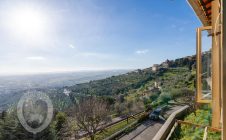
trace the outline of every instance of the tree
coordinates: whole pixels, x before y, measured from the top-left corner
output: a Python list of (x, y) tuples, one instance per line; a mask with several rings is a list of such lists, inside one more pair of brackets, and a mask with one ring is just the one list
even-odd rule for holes
[(146, 109), (148, 106), (149, 105), (150, 105), (152, 101), (147, 97), (143, 97), (143, 103)]
[(114, 107), (117, 114), (117, 115), (121, 116), (119, 115), (123, 115), (128, 114), (129, 111), (128, 108), (127, 108), (125, 103), (121, 103), (117, 102)]
[(127, 101), (127, 103), (125, 107), (126, 107), (125, 110), (128, 110), (128, 115), (131, 114), (129, 115), (136, 113), (140, 112), (140, 111), (144, 110), (144, 105), (142, 101), (138, 101), (136, 102), (132, 100), (128, 100), (130, 101)]
[(122, 94), (118, 96), (118, 99), (120, 103), (123, 103), (125, 101), (124, 94), (123, 96)]
[(15, 108), (11, 108), (12, 111), (10, 112), (5, 111), (4, 114), (4, 119), (0, 118), (0, 140), (37, 140), (56, 140), (54, 130), (51, 126), (49, 126), (44, 130), (42, 132), (38, 133), (35, 135), (31, 133), (24, 129), (24, 128), (19, 121), (17, 117), (16, 110)]
[(79, 104), (76, 105), (74, 110), (75, 114), (75, 118), (77, 123), (78, 128), (83, 131), (87, 132), (87, 135), (92, 139), (90, 140), (94, 140), (96, 134), (99, 128), (101, 128), (109, 121), (108, 116), (108, 108), (107, 103), (103, 100), (95, 98), (97, 97), (90, 96), (92, 97), (87, 97), (87, 99), (81, 100)]
[(102, 96), (101, 98), (106, 101), (106, 103), (110, 106), (115, 104), (116, 100), (114, 97), (110, 96)]
[(174, 88), (170, 90), (170, 94), (172, 98), (173, 98), (176, 102), (178, 98), (184, 95), (182, 95), (182, 90), (180, 89), (176, 89)]
[(196, 105), (195, 92), (193, 90), (185, 88), (184, 87), (181, 91), (183, 97), (182, 100), (184, 103), (190, 106), (191, 111), (194, 111), (196, 109)]
[(152, 102), (156, 100), (158, 98), (159, 94), (157, 93), (151, 93), (151, 96), (150, 94), (149, 98)]
[(170, 101), (172, 97), (171, 97), (169, 93), (161, 93), (159, 97), (160, 102), (167, 103), (168, 105), (168, 101)]
[[(194, 100), (195, 95), (193, 90), (186, 88), (182, 88), (178, 89), (172, 89), (170, 92), (171, 97), (176, 101), (179, 102), (180, 100), (180, 102), (189, 104), (190, 103)], [(176, 100), (180, 99), (179, 100), (179, 101)]]
[(61, 131), (59, 130), (63, 128), (63, 125), (66, 121), (66, 114), (62, 112), (59, 112), (56, 116), (56, 130), (59, 131)]
[(64, 112), (58, 112), (56, 116), (56, 122), (55, 127), (58, 140), (65, 140), (67, 138), (69, 139), (71, 136), (71, 125), (69, 125), (67, 116), (66, 115)]

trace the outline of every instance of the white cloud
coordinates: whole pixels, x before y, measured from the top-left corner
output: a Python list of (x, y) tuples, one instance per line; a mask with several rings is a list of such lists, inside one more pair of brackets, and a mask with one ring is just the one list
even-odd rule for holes
[(31, 60), (45, 60), (45, 57), (39, 56), (29, 56), (31, 57), (26, 57), (26, 59)]
[(69, 48), (75, 49), (74, 48), (76, 47), (72, 44), (69, 44)]
[(79, 55), (85, 57), (99, 58), (110, 58), (111, 56), (111, 54), (100, 53), (94, 52), (82, 52), (77, 55)]
[(134, 53), (141, 55), (139, 54), (145, 54), (149, 52), (149, 50), (147, 49), (143, 49), (145, 50), (138, 50)]
[(101, 56), (101, 54), (92, 52), (84, 52), (86, 53), (81, 53), (81, 55), (86, 56), (95, 56), (96, 57), (97, 56)]

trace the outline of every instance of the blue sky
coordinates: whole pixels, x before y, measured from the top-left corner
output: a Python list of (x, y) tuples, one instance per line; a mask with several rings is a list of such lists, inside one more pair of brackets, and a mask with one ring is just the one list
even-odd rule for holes
[(14, 0), (0, 0), (0, 74), (48, 72), (55, 71), (99, 70), (112, 69), (133, 69), (150, 67), (155, 63), (159, 63), (166, 60), (195, 54), (195, 29), (201, 25), (201, 24), (188, 4), (185, 0), (47, 0)]

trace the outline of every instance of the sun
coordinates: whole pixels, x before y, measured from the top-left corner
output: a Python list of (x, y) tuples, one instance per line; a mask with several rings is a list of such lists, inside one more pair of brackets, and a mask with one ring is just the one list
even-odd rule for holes
[(40, 37), (44, 32), (46, 28), (46, 20), (45, 15), (41, 12), (37, 10), (30, 8), (22, 8), (20, 9), (16, 9), (12, 11), (11, 12), (8, 17), (9, 17), (9, 22), (8, 24), (11, 31), (12, 32), (16, 35), (19, 36), (28, 37), (26, 38), (35, 37)]

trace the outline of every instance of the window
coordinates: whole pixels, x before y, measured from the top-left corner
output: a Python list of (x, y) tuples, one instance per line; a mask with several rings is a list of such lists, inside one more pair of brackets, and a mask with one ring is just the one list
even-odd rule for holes
[(212, 38), (208, 36), (212, 33), (211, 32), (212, 27), (211, 26), (207, 26), (205, 27), (201, 27), (197, 29), (197, 67), (196, 65), (197, 71), (197, 90), (196, 88), (197, 94), (197, 102), (202, 103), (210, 103), (212, 98), (212, 61), (211, 56), (212, 50), (211, 52), (212, 42)]

